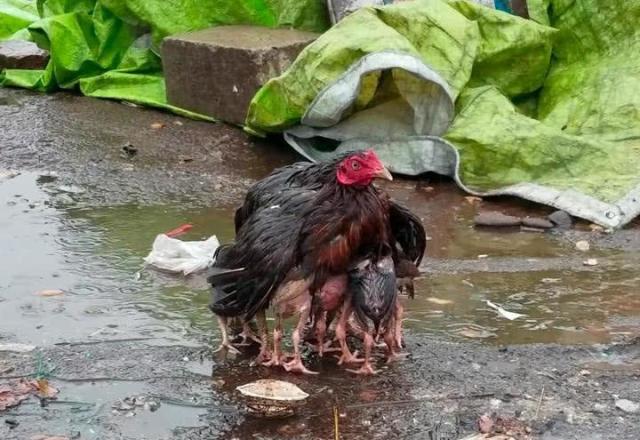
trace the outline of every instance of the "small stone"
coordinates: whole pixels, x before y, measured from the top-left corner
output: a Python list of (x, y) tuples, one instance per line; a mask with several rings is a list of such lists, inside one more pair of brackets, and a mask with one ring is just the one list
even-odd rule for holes
[(474, 221), (475, 226), (519, 226), (521, 223), (521, 219), (518, 217), (506, 215), (496, 211), (490, 211), (481, 213), (475, 216)]
[(593, 411), (598, 412), (604, 412), (607, 408), (608, 407), (604, 404), (599, 403), (595, 403), (593, 407)]
[(22, 40), (10, 40), (8, 41), (0, 42), (0, 71), (4, 69), (44, 69), (48, 63), (49, 57), (49, 53), (39, 48), (35, 43)]
[(522, 224), (527, 227), (533, 228), (544, 229), (550, 229), (555, 225), (551, 221), (543, 218), (535, 217), (526, 217), (522, 219)]
[(478, 419), (478, 429), (481, 433), (486, 434), (491, 432), (494, 426), (494, 421), (489, 415), (485, 414)]
[(585, 266), (597, 266), (598, 264), (598, 260), (594, 258), (592, 258), (584, 261), (583, 264)]
[(160, 406), (160, 403), (156, 401), (148, 401), (144, 403), (144, 409), (150, 411), (150, 412), (154, 412), (158, 410)]
[(577, 249), (581, 251), (586, 252), (590, 250), (590, 244), (588, 241), (584, 240), (581, 240), (575, 243), (576, 250)]
[(571, 216), (567, 212), (559, 210), (554, 212), (547, 217), (554, 224), (556, 228), (561, 229), (570, 229), (573, 225), (573, 221)]
[(620, 399), (615, 401), (615, 407), (627, 413), (637, 413), (640, 409), (640, 404), (634, 402), (626, 399)]

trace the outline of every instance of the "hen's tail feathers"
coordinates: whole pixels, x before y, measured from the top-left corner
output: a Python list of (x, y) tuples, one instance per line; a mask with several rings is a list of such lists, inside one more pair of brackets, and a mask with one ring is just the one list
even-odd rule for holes
[(236, 286), (238, 281), (245, 273), (245, 268), (234, 269), (214, 268), (210, 270), (207, 280), (211, 285), (213, 290), (209, 308), (213, 313), (223, 316), (237, 316), (243, 313), (245, 306), (242, 296), (238, 294)]

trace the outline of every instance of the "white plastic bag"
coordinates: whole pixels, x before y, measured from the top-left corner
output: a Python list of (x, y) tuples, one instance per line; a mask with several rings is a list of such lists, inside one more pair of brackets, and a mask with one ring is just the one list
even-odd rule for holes
[(187, 275), (205, 270), (213, 264), (213, 256), (220, 243), (215, 235), (204, 241), (184, 241), (170, 237), (164, 234), (160, 234), (155, 239), (150, 253), (144, 260), (146, 264), (161, 270), (176, 273), (180, 273)]

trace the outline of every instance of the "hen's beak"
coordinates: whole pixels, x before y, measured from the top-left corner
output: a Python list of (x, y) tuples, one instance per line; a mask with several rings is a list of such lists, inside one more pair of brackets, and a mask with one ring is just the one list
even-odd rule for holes
[(383, 166), (382, 168), (377, 171), (374, 175), (374, 177), (390, 181), (394, 180), (391, 174), (386, 167)]

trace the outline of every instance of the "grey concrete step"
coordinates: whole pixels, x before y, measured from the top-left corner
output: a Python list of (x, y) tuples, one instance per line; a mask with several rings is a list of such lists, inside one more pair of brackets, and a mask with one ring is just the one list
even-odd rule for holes
[(271, 78), (279, 75), (290, 66), (302, 49), (319, 36), (318, 34), (288, 29), (273, 29), (250, 26), (222, 26), (200, 31), (168, 37), (163, 41), (162, 54), (168, 100), (170, 104), (236, 124), (244, 123), (249, 103), (259, 88)]

